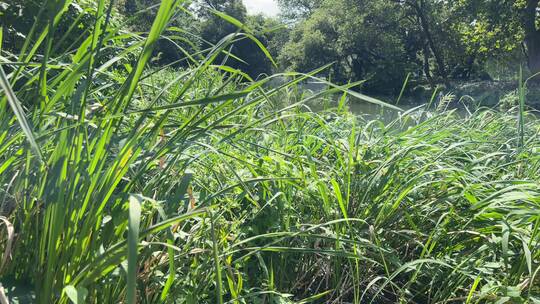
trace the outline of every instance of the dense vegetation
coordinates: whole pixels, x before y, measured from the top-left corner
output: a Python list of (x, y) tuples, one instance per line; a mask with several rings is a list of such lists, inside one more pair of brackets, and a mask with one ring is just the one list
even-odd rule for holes
[[(523, 54), (521, 46), (525, 33), (522, 24), (528, 16), (523, 12), (526, 1), (473, 1), (381, 0), (365, 1), (359, 0), (313, 1), (298, 14), (296, 1), (282, 0), (282, 5), (294, 16), (300, 16), (302, 21), (292, 32), (290, 41), (280, 56), (293, 67), (302, 69), (310, 68), (322, 61), (335, 61), (340, 63), (334, 67), (335, 77), (342, 80), (371, 78), (371, 87), (378, 90), (399, 89), (399, 85), (409, 72), (417, 80), (432, 83), (443, 83), (452, 80), (469, 80), (499, 77), (507, 69), (516, 71)], [(532, 68), (536, 73), (534, 54), (532, 47), (527, 46)]]
[(537, 12), (539, 4), (538, 0), (493, 1), (383, 0), (315, 0), (309, 1), (279, 0), (287, 16), (300, 22), (292, 30), (289, 42), (280, 54), (282, 61), (293, 68), (308, 69), (322, 61), (337, 61), (333, 71), (335, 80), (370, 79), (367, 87), (377, 91), (386, 91), (390, 89), (399, 89), (399, 85), (409, 72), (415, 80), (432, 84), (482, 79), (501, 79), (517, 75), (520, 63), (525, 63), (532, 74), (539, 72), (540, 36), (537, 25)]
[[(190, 65), (187, 54), (197, 54), (217, 43), (225, 36), (238, 31), (238, 27), (213, 14), (208, 8), (212, 8), (233, 17), (244, 24), (258, 40), (265, 45), (277, 62), (275, 66), (252, 40), (244, 39), (236, 42), (230, 50), (230, 56), (223, 56), (218, 60), (243, 71), (253, 78), (263, 74), (286, 71), (308, 72), (328, 63), (335, 63), (322, 74), (343, 85), (349, 81), (367, 80), (362, 86), (364, 91), (386, 95), (398, 95), (404, 80), (408, 77), (410, 83), (405, 93), (414, 94), (425, 88), (432, 88), (443, 85), (449, 90), (467, 81), (516, 81), (521, 64), (530, 75), (540, 72), (540, 34), (537, 23), (537, 11), (540, 2), (536, 0), (499, 1), (379, 0), (277, 0), (283, 12), (280, 17), (250, 16), (241, 0), (185, 0), (188, 10), (174, 15), (166, 32), (169, 39), (161, 39), (156, 47), (154, 63), (185, 67)], [(40, 1), (24, 0), (12, 0), (3, 4), (1, 17), (8, 47), (15, 47), (18, 54), (23, 42), (40, 10)], [(156, 15), (159, 0), (117, 0), (114, 4), (114, 19), (122, 19), (125, 26), (134, 32), (145, 33)], [(77, 0), (78, 6), (70, 6), (56, 27), (59, 37), (69, 32), (61, 44), (68, 44), (80, 37), (92, 22), (93, 1)], [(79, 15), (82, 10), (87, 11), (88, 15)], [(44, 18), (40, 18), (43, 27)]]
[[(396, 27), (378, 33), (376, 27), (393, 20), (414, 21), (410, 5), (437, 2), (364, 1), (365, 10), (348, 3), (351, 9), (339, 11), (327, 2), (306, 1), (306, 7), (283, 5), (289, 18), (299, 18), (290, 38), (276, 30), (280, 23), (247, 15), (239, 1), (209, 1), (190, 3), (178, 0), (162, 0), (157, 7), (143, 1), (15, 1), (2, 4), (3, 35), (0, 61), (0, 221), (5, 229), (1, 239), (0, 300), (22, 303), (508, 303), (540, 303), (540, 122), (536, 113), (527, 111), (526, 85), (533, 80), (521, 75), (515, 101), (505, 112), (470, 105), (461, 112), (449, 109), (448, 98), (425, 100), (426, 104), (406, 111), (355, 91), (365, 83), (354, 79), (376, 73), (369, 83), (383, 86), (401, 76), (400, 53), (402, 37)], [(320, 76), (340, 72), (341, 64), (331, 66), (314, 55), (308, 65), (293, 64), (301, 72), (284, 72), (268, 76), (277, 51), (296, 59), (295, 43), (322, 43), (322, 22), (337, 22), (327, 27), (336, 31), (336, 47), (312, 49), (345, 52), (345, 33), (352, 33), (350, 42), (379, 41), (370, 50), (389, 53), (393, 60), (361, 63), (372, 71), (345, 78), (335, 85)], [(444, 65), (438, 65), (434, 50), (416, 49), (428, 56), (427, 62), (403, 61), (444, 82), (449, 67), (455, 63), (446, 44)], [(381, 116), (351, 115), (348, 107), (355, 99), (380, 105)], [(500, 15), (500, 24), (518, 24), (517, 12), (506, 22), (502, 13), (479, 5), (478, 11)], [(302, 83), (309, 79), (326, 84), (326, 89), (315, 92), (303, 90)], [(474, 1), (455, 1), (464, 9)], [(516, 42), (502, 32), (508, 46)], [(445, 17), (428, 10), (430, 18)], [(492, 35), (469, 34), (483, 39)], [(365, 31), (347, 31), (361, 26)], [(443, 39), (437, 34), (440, 51)]]

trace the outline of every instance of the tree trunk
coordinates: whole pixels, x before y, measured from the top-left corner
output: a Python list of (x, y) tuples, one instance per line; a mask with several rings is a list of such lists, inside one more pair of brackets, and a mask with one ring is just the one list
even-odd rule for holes
[(445, 66), (445, 60), (443, 55), (438, 48), (435, 42), (432, 34), (430, 28), (429, 22), (424, 10), (425, 10), (425, 6), (423, 1), (420, 1), (420, 4), (415, 1), (413, 2), (409, 2), (416, 12), (426, 39), (436, 61), (438, 70), (438, 74), (444, 79), (446, 79), (448, 75)]
[[(525, 40), (525, 44), (527, 51), (527, 56), (528, 66), (532, 74), (536, 74), (540, 72), (540, 33), (538, 32), (526, 36)], [(535, 77), (535, 80), (540, 80), (540, 77)]]
[[(528, 65), (530, 71), (533, 75), (540, 72), (540, 33), (536, 26), (536, 22), (537, 8), (540, 0), (527, 0), (527, 5), (524, 12), (523, 19), (523, 24), (525, 32), (525, 37), (524, 44), (526, 48), (526, 53)], [(540, 76), (534, 77), (535, 81), (540, 81)]]
[(424, 43), (423, 48), (423, 65), (424, 73), (432, 88), (433, 86), (434, 88), (434, 84), (430, 70), (429, 57), (429, 47), (427, 43)]

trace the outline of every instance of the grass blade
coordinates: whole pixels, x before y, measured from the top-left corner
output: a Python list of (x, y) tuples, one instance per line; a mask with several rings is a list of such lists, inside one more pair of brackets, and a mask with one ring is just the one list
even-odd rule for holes
[(128, 260), (127, 283), (127, 304), (136, 304), (136, 295), (137, 273), (138, 266), (137, 262), (139, 234), (141, 215), (141, 206), (143, 199), (139, 196), (131, 195), (129, 199), (128, 241)]
[(26, 118), (24, 111), (20, 102), (16, 96), (9, 82), (2, 66), (0, 64), (0, 86), (3, 90), (10, 105), (15, 115), (33, 150), (36, 155), (40, 161), (43, 161), (43, 157), (32, 130), (29, 123)]

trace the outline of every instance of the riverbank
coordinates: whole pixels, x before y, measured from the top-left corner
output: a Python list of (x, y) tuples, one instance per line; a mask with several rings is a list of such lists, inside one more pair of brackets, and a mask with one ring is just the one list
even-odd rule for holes
[[(516, 81), (472, 81), (468, 82), (454, 82), (447, 85), (440, 85), (436, 88), (435, 99), (436, 102), (445, 98), (447, 102), (455, 104), (461, 103), (467, 105), (492, 107), (500, 105), (507, 108), (518, 105), (519, 98), (517, 90), (520, 84)], [(430, 86), (417, 86), (409, 89), (405, 97), (407, 101), (420, 100), (429, 101), (433, 97), (434, 91)], [(532, 108), (540, 109), (540, 84), (528, 83), (526, 91), (526, 105)]]

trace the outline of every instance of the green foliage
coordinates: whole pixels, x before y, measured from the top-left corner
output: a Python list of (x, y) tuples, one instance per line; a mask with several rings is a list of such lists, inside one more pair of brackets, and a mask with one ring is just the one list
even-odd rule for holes
[(316, 66), (334, 62), (332, 79), (343, 82), (351, 80), (367, 80), (366, 89), (380, 92), (390, 87), (397, 92), (407, 73), (412, 73), (413, 80), (430, 83), (433, 88), (438, 83), (447, 83), (451, 80), (487, 80), (501, 75), (491, 75), (487, 64), (496, 61), (502, 65), (501, 69), (512, 70), (514, 80), (520, 64), (527, 58), (530, 71), (534, 74), (540, 51), (540, 35), (535, 24), (535, 9), (539, 1), (470, 1), (402, 0), (380, 1), (352, 0), (300, 2), (284, 0), (280, 2), (286, 17), (297, 19), (289, 43), (285, 46), (280, 55), (284, 67), (306, 71)]
[[(224, 13), (240, 22), (245, 28), (241, 29), (236, 25), (210, 11), (202, 10), (203, 14), (203, 19), (200, 25), (201, 31), (201, 38), (207, 43), (204, 45), (213, 45), (218, 43), (226, 36), (237, 33), (241, 30), (249, 30), (264, 46), (268, 45), (276, 30), (276, 23), (274, 20), (265, 18), (262, 16), (248, 16), (245, 7), (241, 0), (228, 0), (226, 1), (208, 1), (210, 7)], [(233, 45), (230, 49), (231, 56), (224, 55), (219, 60), (234, 68), (241, 70), (256, 79), (261, 74), (269, 75), (272, 71), (272, 63), (256, 43), (246, 37), (238, 37)]]
[[(112, 22), (113, 6), (102, 0), (94, 8), (93, 24), (71, 53), (52, 52), (58, 32), (37, 26), (35, 35), (14, 59), (2, 64), (8, 72), (0, 76), (0, 208), (7, 231), (0, 244), (6, 266), (0, 269), (0, 281), (13, 301), (21, 293), (42, 303), (347, 303), (531, 302), (538, 301), (540, 272), (540, 120), (525, 111), (525, 81), (519, 87), (519, 124), (514, 115), (485, 109), (461, 116), (454, 111), (433, 112), (420, 108), (408, 112), (352, 91), (360, 82), (339, 86), (314, 76), (326, 71), (327, 66), (305, 73), (288, 72), (253, 80), (243, 72), (221, 63), (240, 36), (252, 41), (266, 57), (268, 53), (248, 26), (238, 20), (221, 14), (215, 14), (249, 32), (242, 35), (229, 35), (214, 45), (190, 55), (191, 64), (181, 69), (151, 65), (160, 40), (169, 38), (174, 17), (190, 4), (173, 0), (162, 1), (145, 33), (132, 33)], [(392, 110), (398, 119), (386, 121), (350, 114), (346, 109), (349, 95)], [(318, 39), (347, 30), (353, 15), (330, 21)], [(339, 109), (309, 111), (309, 103), (333, 99), (340, 95)], [(299, 84), (308, 79), (324, 83), (329, 89), (313, 93), (303, 92)], [(67, 12), (60, 9), (36, 23), (53, 24)], [(352, 40), (338, 40), (337, 45), (344, 50), (356, 48)], [(355, 22), (375, 32), (367, 16)], [(388, 3), (373, 2), (365, 8), (382, 10)], [(400, 45), (391, 38), (384, 45)], [(276, 77), (282, 82), (268, 86)], [(383, 52), (383, 48), (374, 44), (373, 49)]]
[(413, 70), (416, 55), (408, 52), (405, 42), (407, 38), (406, 30), (399, 25), (398, 21), (403, 17), (400, 11), (395, 10), (395, 5), (386, 1), (367, 1), (357, 4), (350, 0), (341, 0), (326, 2), (292, 32), (290, 41), (284, 48), (280, 56), (281, 61), (293, 70), (307, 71), (331, 62), (335, 62), (330, 76), (333, 81), (344, 82), (350, 79), (368, 79), (366, 86), (373, 90), (383, 91), (389, 88), (400, 89), (394, 84), (402, 83), (408, 72)]
[[(250, 33), (265, 46), (273, 43), (272, 54), (277, 55), (279, 50), (277, 42), (273, 42), (275, 37), (282, 35), (282, 26), (277, 20), (260, 16), (248, 16), (246, 9), (241, 0), (201, 0), (197, 1), (189, 1), (189, 7), (193, 8), (193, 11), (184, 10), (177, 12), (171, 21), (169, 30), (166, 36), (158, 42), (153, 63), (157, 65), (173, 65), (177, 67), (187, 67), (194, 63), (189, 54), (199, 54), (219, 43), (223, 38), (249, 29)], [(262, 74), (269, 74), (273, 71), (272, 63), (260, 49), (259, 45), (247, 37), (237, 37), (226, 54), (219, 56), (218, 61), (225, 63), (229, 66), (242, 71), (255, 78)], [(143, 32), (147, 29), (155, 16), (158, 0), (127, 0), (120, 5), (120, 11), (133, 31)], [(220, 16), (216, 12), (222, 13), (233, 18), (242, 24), (244, 28), (240, 29), (238, 25)], [(285, 38), (280, 38), (284, 42)], [(129, 17), (134, 15), (138, 17)]]
[(289, 19), (296, 19), (308, 17), (310, 15), (318, 8), (321, 6), (324, 0), (277, 0), (282, 12), (283, 16)]
[(464, 47), (464, 51), (468, 56), (472, 57), (481, 62), (488, 60), (496, 60), (503, 61), (514, 57), (520, 58), (520, 54), (515, 51), (521, 51), (521, 45), (524, 39), (524, 32), (521, 24), (520, 13), (520, 0), (513, 3), (508, 1), (491, 1), (487, 2), (475, 1), (462, 1), (455, 1), (449, 4), (451, 16), (457, 16), (457, 18), (452, 18), (448, 28), (459, 34), (459, 38)]
[(501, 109), (504, 110), (510, 109), (516, 107), (519, 103), (519, 94), (517, 90), (515, 90), (505, 94), (501, 99), (500, 104)]
[(58, 38), (54, 50), (61, 54), (72, 49), (74, 45), (80, 44), (85, 35), (91, 34), (91, 29), (95, 21), (95, 7), (88, 1), (84, 0), (74, 1), (62, 1), (67, 5), (59, 7), (47, 6), (45, 1), (17, 0), (9, 1), (5, 2), (0, 0), (0, 24), (2, 28), (4, 36), (4, 49), (14, 54), (18, 54), (26, 41), (35, 42), (36, 37), (28, 37), (33, 35), (33, 26), (35, 30), (48, 26), (45, 16), (50, 15), (56, 15), (56, 10), (63, 10), (61, 17), (57, 20), (54, 26), (54, 30)]

